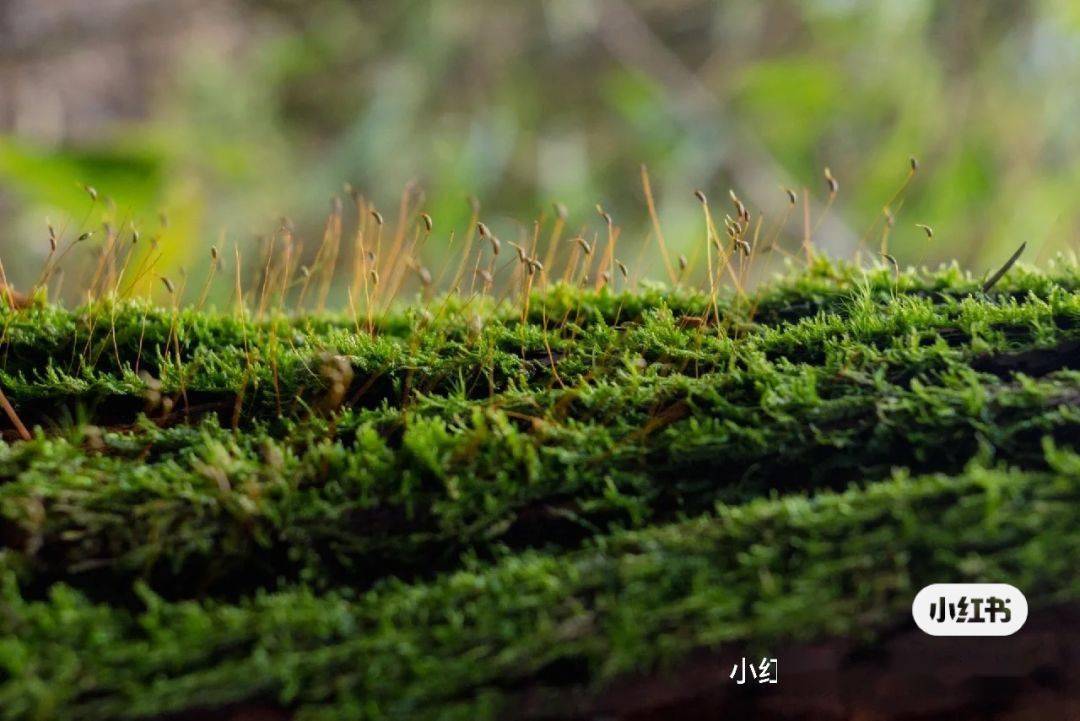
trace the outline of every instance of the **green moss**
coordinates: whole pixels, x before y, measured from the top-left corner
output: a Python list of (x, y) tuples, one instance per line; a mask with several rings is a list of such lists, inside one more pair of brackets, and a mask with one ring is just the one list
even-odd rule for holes
[(1080, 552), (1076, 508), (1080, 498), (1080, 456), (1051, 448), (1048, 472), (974, 466), (955, 476), (898, 477), (840, 494), (761, 499), (688, 521), (601, 537), (572, 554), (517, 553), (418, 584), (389, 581), (366, 593), (315, 595), (304, 587), (259, 595), (237, 604), (166, 602), (142, 588), (139, 611), (91, 604), (64, 586), (54, 586), (47, 600), (24, 602), (13, 578), (8, 577), (0, 626), (0, 666), (7, 677), (0, 689), (7, 717), (131, 718), (256, 698), (299, 708), (299, 718), (435, 718), (453, 712), (488, 718), (522, 685), (541, 683), (546, 670), (563, 663), (581, 669), (581, 683), (597, 687), (621, 673), (660, 668), (693, 650), (746, 640), (763, 647), (776, 640), (842, 634), (868, 639), (903, 618), (917, 589), (936, 580), (1011, 582), (1023, 588), (1034, 604), (1080, 594), (1075, 562)]
[(542, 685), (551, 667), (571, 667), (593, 688), (626, 671), (656, 668), (717, 645), (856, 634), (868, 641), (902, 619), (917, 587), (942, 578), (1016, 582), (1035, 603), (1077, 597), (1080, 406), (1080, 283), (1072, 266), (1045, 273), (1015, 269), (988, 294), (959, 270), (894, 275), (820, 261), (745, 298), (723, 298), (720, 322), (704, 322), (711, 300), (695, 290), (647, 286), (634, 293), (586, 292), (559, 285), (532, 297), (524, 321), (519, 307), (451, 298), (377, 317), (373, 334), (346, 316), (252, 318), (104, 301), (72, 312), (52, 307), (0, 311), (0, 385), (36, 437), (0, 444), (0, 570), (8, 580), (0, 615), (0, 718), (140, 716), (253, 700), (299, 708), (310, 717), (351, 718), (494, 713), (519, 687)]

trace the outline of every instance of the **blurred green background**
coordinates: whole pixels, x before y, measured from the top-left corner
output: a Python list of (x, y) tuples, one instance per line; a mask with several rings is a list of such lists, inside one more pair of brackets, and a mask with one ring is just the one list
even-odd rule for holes
[[(819, 214), (826, 192), (822, 172), (829, 165), (841, 190), (817, 233), (818, 245), (849, 255), (907, 176), (909, 155), (922, 164), (899, 212), (890, 247), (901, 264), (934, 264), (954, 257), (978, 273), (998, 265), (1024, 239), (1029, 262), (1075, 247), (1080, 221), (1080, 5), (1072, 0), (700, 1), (560, 0), (509, 3), (492, 0), (419, 0), (408, 2), (189, 0), (8, 0), (0, 5), (0, 255), (15, 286), (32, 285), (48, 252), (47, 221), (68, 237), (106, 222), (161, 237), (161, 273), (202, 272), (210, 243), (249, 245), (287, 216), (313, 252), (331, 196), (349, 182), (391, 216), (407, 183), (417, 182), (440, 233), (465, 230), (472, 196), (480, 200), (483, 218), (504, 237), (516, 238), (557, 201), (567, 206), (572, 230), (601, 228), (594, 206), (601, 202), (622, 228), (621, 244), (642, 243), (650, 233), (638, 168), (648, 165), (668, 245), (682, 252), (704, 237), (695, 187), (718, 200), (734, 187), (754, 212), (778, 221), (786, 205), (782, 187), (809, 188)], [(100, 232), (70, 257), (61, 296), (77, 300), (80, 274), (100, 248)], [(93, 206), (82, 185), (91, 184), (104, 198)], [(793, 217), (788, 244), (798, 244), (799, 224)], [(914, 224), (934, 226), (932, 242)]]

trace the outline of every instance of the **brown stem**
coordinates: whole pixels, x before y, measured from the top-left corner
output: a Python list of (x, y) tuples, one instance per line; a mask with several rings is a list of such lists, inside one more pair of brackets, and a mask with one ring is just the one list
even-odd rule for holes
[(27, 441), (33, 438), (17, 414), (15, 410), (4, 393), (0, 388), (0, 405), (9, 419), (15, 427), (21, 439)]

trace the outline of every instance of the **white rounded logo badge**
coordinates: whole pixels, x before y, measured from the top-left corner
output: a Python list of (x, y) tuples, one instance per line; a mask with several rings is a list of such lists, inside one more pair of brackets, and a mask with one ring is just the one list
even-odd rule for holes
[(940, 636), (1008, 636), (1019, 630), (1026, 621), (1028, 614), (1027, 600), (1020, 590), (1011, 585), (990, 583), (950, 584), (930, 584), (919, 592), (912, 603), (912, 615), (919, 628), (929, 635)]

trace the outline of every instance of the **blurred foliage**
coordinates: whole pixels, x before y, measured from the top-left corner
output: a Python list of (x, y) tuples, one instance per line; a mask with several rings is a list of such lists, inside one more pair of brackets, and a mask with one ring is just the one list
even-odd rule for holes
[[(997, 264), (1022, 240), (1029, 240), (1029, 261), (1075, 245), (1080, 214), (1080, 133), (1074, 121), (1080, 102), (1080, 12), (1071, 0), (893, 0), (865, 5), (841, 0), (675, 1), (565, 0), (515, 4), (484, 0), (419, 0), (407, 3), (278, 0), (240, 4), (244, 41), (225, 58), (193, 45), (161, 92), (150, 119), (106, 131), (94, 147), (38, 147), (18, 137), (0, 141), (0, 184), (19, 201), (15, 217), (0, 228), (5, 263), (14, 278), (33, 278), (45, 252), (43, 218), (65, 216), (78, 223), (87, 212), (84, 182), (116, 201), (116, 217), (153, 225), (159, 206), (206, 243), (178, 242), (162, 263), (166, 272), (205, 263), (205, 248), (221, 236), (244, 245), (288, 215), (314, 250), (328, 200), (347, 180), (389, 210), (409, 183), (416, 181), (441, 232), (465, 229), (471, 196), (481, 199), (484, 217), (502, 236), (514, 239), (557, 200), (569, 207), (572, 229), (600, 230), (593, 204), (601, 201), (623, 228), (623, 243), (645, 242), (651, 232), (640, 185), (639, 164), (649, 167), (666, 236), (677, 252), (702, 241), (702, 217), (691, 192), (699, 187), (718, 199), (731, 186), (775, 223), (784, 210), (783, 186), (806, 187), (820, 199), (825, 193), (821, 170), (829, 165), (841, 184), (828, 224), (820, 226), (818, 243), (846, 254), (880, 217), (883, 205), (905, 181), (909, 155), (917, 155), (922, 167), (900, 206), (891, 246), (900, 263), (934, 263), (954, 256), (980, 270)], [(915, 222), (933, 225), (935, 237), (929, 244)], [(797, 244), (799, 219), (793, 218), (788, 231)]]

